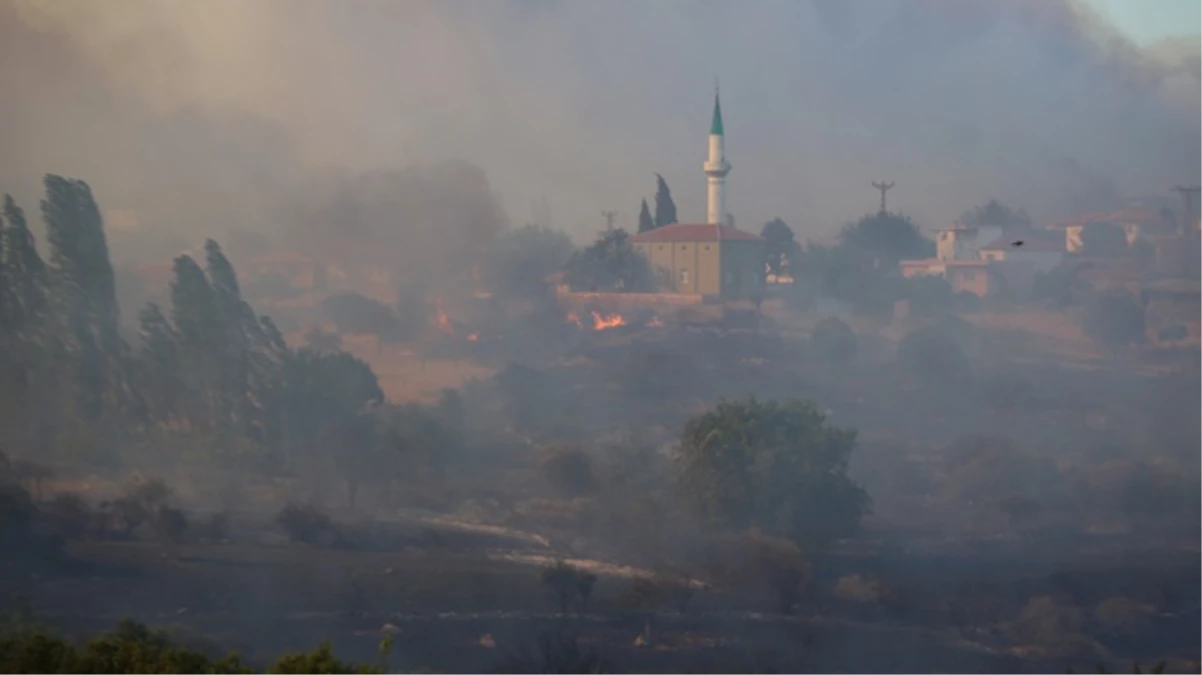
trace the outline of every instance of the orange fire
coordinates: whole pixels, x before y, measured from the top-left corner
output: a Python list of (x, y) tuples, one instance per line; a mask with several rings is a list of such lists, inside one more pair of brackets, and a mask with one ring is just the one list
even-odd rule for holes
[(565, 318), (565, 323), (575, 324), (578, 327), (582, 327), (582, 323), (579, 314), (573, 311), (567, 314)]
[(658, 316), (653, 316), (645, 325), (650, 328), (662, 328), (664, 325)]
[(625, 325), (626, 323), (623, 317), (619, 314), (604, 314), (594, 311), (591, 313), (594, 323), (594, 330), (600, 331)]
[(476, 342), (479, 338), (478, 333), (471, 333), (466, 337), (467, 341), (472, 342)]
[(443, 308), (442, 300), (436, 300), (436, 307), (435, 326), (439, 331), (452, 336), (455, 334), (451, 323)]

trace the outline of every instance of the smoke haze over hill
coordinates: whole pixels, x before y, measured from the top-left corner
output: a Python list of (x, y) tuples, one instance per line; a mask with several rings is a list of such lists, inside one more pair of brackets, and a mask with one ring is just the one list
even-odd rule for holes
[[(751, 5), (710, 2), (314, 2), (300, 0), (213, 4), (198, 2), (49, 3), (3, 0), (0, 4), (0, 186), (29, 202), (45, 171), (88, 177), (108, 208), (134, 210), (143, 228), (196, 241), (231, 230), (274, 236), (322, 228), (313, 215), (336, 207), (337, 185), (379, 185), (404, 168), (461, 159), (483, 170), (428, 170), (440, 194), (461, 194), (472, 203), (457, 218), (479, 223), (452, 237), (529, 218), (529, 203), (546, 196), (557, 226), (584, 240), (600, 225), (600, 209), (618, 209), (629, 227), (659, 171), (672, 185), (683, 221), (702, 217), (704, 181), (700, 170), (713, 76), (721, 77), (732, 163), (730, 205), (741, 226), (753, 229), (778, 214), (805, 236), (820, 235), (876, 205), (869, 180), (896, 180), (889, 202), (931, 228), (991, 196), (1026, 207), (1036, 218), (1109, 205), (1116, 200), (1199, 179), (1199, 59), (1197, 45), (1139, 48), (1074, 1), (762, 1)], [(442, 229), (438, 218), (412, 214), (377, 224), (397, 231)], [(116, 257), (160, 256), (168, 244), (147, 239), (115, 247)], [(378, 248), (381, 240), (367, 236), (363, 249)]]

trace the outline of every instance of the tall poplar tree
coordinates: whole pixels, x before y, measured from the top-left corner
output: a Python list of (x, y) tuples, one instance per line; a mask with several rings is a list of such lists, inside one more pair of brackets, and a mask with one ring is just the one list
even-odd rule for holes
[(15, 332), (25, 332), (36, 318), (44, 312), (46, 299), (46, 267), (37, 250), (34, 238), (28, 227), (24, 212), (9, 195), (5, 195), (3, 212), (6, 223), (2, 231), (3, 249), (3, 265), (7, 306), (6, 310), (7, 320)]
[(44, 178), (45, 196), (41, 204), (51, 250), (50, 261), (50, 295), (63, 340), (65, 357), (73, 368), (77, 413), (97, 416), (118, 413), (128, 401), (129, 395), (125, 379), (125, 350), (118, 333), (118, 310), (113, 269), (109, 257), (101, 213), (86, 182), (48, 174)]

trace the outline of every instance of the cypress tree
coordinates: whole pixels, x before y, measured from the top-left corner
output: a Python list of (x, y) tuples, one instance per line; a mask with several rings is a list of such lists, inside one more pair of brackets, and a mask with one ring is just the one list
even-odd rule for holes
[(657, 183), (657, 191), (655, 197), (655, 227), (657, 228), (678, 222), (676, 208), (674, 203), (668, 186), (662, 175), (656, 173)]
[(151, 302), (139, 313), (140, 335), (141, 342), (137, 360), (138, 383), (151, 419), (160, 423), (168, 423), (175, 414), (178, 399), (181, 394), (179, 378), (179, 352), (178, 337), (174, 329), (157, 304)]
[(181, 255), (174, 260), (175, 277), (171, 284), (172, 321), (178, 336), (179, 350), (180, 378), (188, 393), (184, 416), (195, 426), (211, 428), (217, 424), (218, 402), (218, 369), (215, 345), (220, 344), (221, 327), (213, 296), (213, 291), (202, 269), (191, 256)]
[(646, 232), (655, 228), (655, 224), (652, 218), (646, 199), (642, 199), (641, 206), (639, 214), (638, 229), (638, 233)]
[(117, 335), (118, 309), (113, 268), (110, 261), (100, 212), (87, 183), (49, 174), (44, 179), (45, 193), (42, 209), (50, 245), (55, 292), (59, 294), (65, 312), (81, 313), (106, 352), (116, 353), (118, 340)]

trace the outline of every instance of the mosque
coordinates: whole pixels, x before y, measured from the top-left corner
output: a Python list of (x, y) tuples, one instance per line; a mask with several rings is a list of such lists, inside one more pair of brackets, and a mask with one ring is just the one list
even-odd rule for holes
[(634, 247), (647, 257), (654, 269), (662, 276), (671, 280), (670, 290), (676, 293), (719, 297), (725, 299), (761, 297), (765, 291), (765, 241), (755, 234), (737, 229), (726, 209), (726, 179), (733, 166), (725, 158), (725, 137), (719, 97), (716, 90), (709, 136), (708, 157), (702, 167), (707, 179), (707, 217), (705, 223), (676, 223), (637, 234), (630, 239)]

